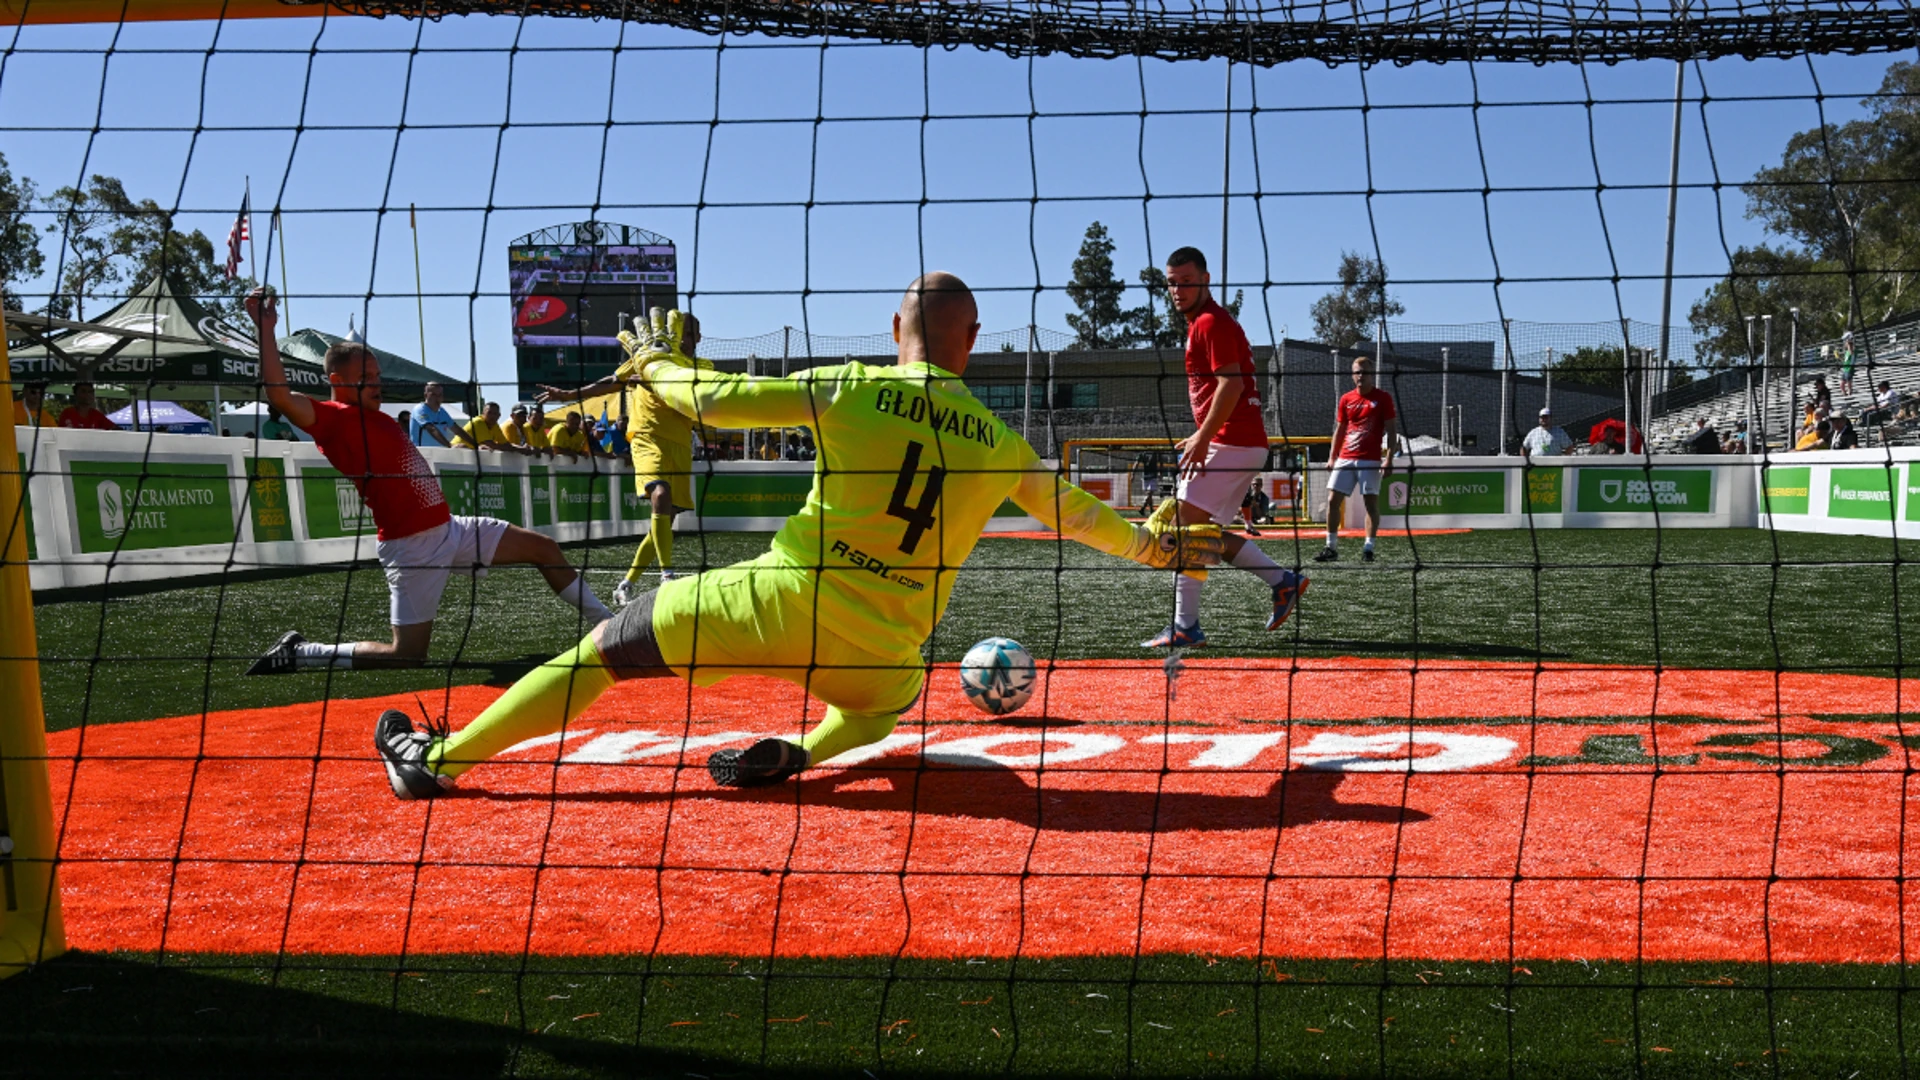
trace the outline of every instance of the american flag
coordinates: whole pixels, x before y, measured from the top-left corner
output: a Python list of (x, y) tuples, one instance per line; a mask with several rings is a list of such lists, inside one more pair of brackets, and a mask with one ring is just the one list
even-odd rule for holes
[(250, 239), (249, 208), (249, 195), (243, 195), (243, 202), (235, 222), (230, 231), (228, 239), (228, 253), (225, 265), (225, 272), (229, 278), (237, 277), (242, 258), (240, 245)]

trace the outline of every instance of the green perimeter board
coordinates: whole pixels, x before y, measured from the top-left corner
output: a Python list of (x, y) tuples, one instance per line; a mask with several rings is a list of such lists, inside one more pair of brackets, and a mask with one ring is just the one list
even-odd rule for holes
[(281, 458), (247, 458), (250, 479), (248, 501), (255, 542), (269, 542), (290, 541), (294, 539), (284, 464)]
[(1688, 513), (1703, 514), (1712, 512), (1712, 470), (1707, 468), (1656, 468), (1649, 470), (1626, 468), (1582, 468), (1578, 469), (1576, 510), (1583, 513)]
[[(29, 485), (29, 476), (25, 453), (17, 455), (19, 480), (21, 485), (22, 501), (18, 515), (11, 515), (8, 520), (8, 528), (17, 521), (25, 532), (29, 562), (37, 560), (37, 546)], [(5, 540), (4, 534), (0, 534), (0, 543)]]
[(558, 500), (557, 523), (570, 524), (612, 520), (611, 486), (622, 477), (606, 473), (568, 473), (555, 474), (553, 480)]
[(788, 517), (802, 510), (813, 484), (813, 473), (714, 473), (705, 477), (698, 496), (699, 511), (702, 517)]
[(1904, 484), (1906, 492), (1904, 519), (1908, 521), (1920, 521), (1920, 462), (1910, 462), (1904, 468)]
[(1405, 478), (1390, 479), (1387, 486), (1387, 507), (1389, 513), (1402, 513), (1408, 516), (1431, 515), (1477, 515), (1506, 513), (1506, 471), (1461, 472), (1449, 470), (1444, 472), (1405, 474)]
[(440, 469), (439, 478), (450, 512), (455, 515), (497, 518), (516, 525), (524, 525), (522, 507), (520, 477), (516, 473), (482, 472), (455, 467)]
[(124, 550), (145, 550), (232, 542), (235, 538), (235, 518), (228, 464), (215, 462), (73, 460), (69, 464), (69, 479), (79, 552), (92, 554)]
[(1811, 468), (1806, 466), (1782, 467), (1768, 465), (1764, 470), (1763, 495), (1763, 513), (1805, 515), (1810, 512)]
[(552, 474), (546, 465), (530, 465), (528, 478), (532, 507), (532, 525), (536, 528), (553, 525), (553, 507)]
[(1850, 467), (1834, 467), (1829, 470), (1827, 517), (1891, 522), (1894, 518), (1892, 470), (1885, 466)]
[(1529, 467), (1524, 470), (1527, 510), (1534, 514), (1556, 514), (1563, 513), (1564, 469), (1560, 467)]
[(298, 471), (309, 539), (329, 539), (376, 533), (377, 528), (353, 483), (337, 470), (326, 466), (302, 465)]

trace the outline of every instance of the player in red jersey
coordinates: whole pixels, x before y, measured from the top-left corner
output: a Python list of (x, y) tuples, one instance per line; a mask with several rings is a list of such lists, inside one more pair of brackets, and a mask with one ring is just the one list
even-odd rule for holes
[(453, 572), (482, 577), (491, 565), (534, 565), (557, 594), (582, 612), (589, 627), (611, 617), (551, 538), (494, 518), (452, 516), (434, 473), (398, 423), (381, 411), (382, 387), (378, 360), (364, 344), (336, 343), (325, 355), (325, 369), (332, 387), (332, 399), (321, 400), (290, 391), (274, 337), (278, 314), (273, 293), (257, 288), (246, 300), (247, 309), (259, 328), (259, 347), (267, 399), (290, 422), (310, 434), (331, 465), (353, 481), (378, 528), (376, 552), (390, 587), (392, 642), (310, 643), (296, 630), (286, 634), (246, 672), (250, 675), (287, 674), (303, 669), (416, 667), (426, 659), (439, 601)]
[[(1185, 362), (1196, 433), (1177, 442), (1179, 478), (1175, 498), (1162, 505), (1155, 515), (1176, 515), (1183, 524), (1231, 524), (1252, 481), (1265, 468), (1269, 453), (1251, 348), (1241, 327), (1229, 312), (1212, 298), (1205, 256), (1194, 247), (1181, 247), (1169, 255), (1165, 271), (1171, 305), (1188, 320)], [(1265, 627), (1272, 631), (1285, 622), (1308, 583), (1306, 578), (1273, 562), (1258, 546), (1239, 536), (1223, 533), (1223, 562), (1255, 573), (1272, 589), (1273, 608)], [(1170, 627), (1141, 645), (1147, 648), (1203, 646), (1207, 638), (1199, 625), (1200, 595), (1207, 571), (1191, 570), (1177, 573), (1174, 618)]]
[(1383, 476), (1391, 468), (1394, 445), (1392, 425), (1397, 412), (1391, 395), (1375, 386), (1374, 360), (1362, 356), (1352, 362), (1352, 378), (1355, 389), (1344, 394), (1337, 403), (1329, 481), (1329, 498), (1325, 549), (1313, 558), (1317, 563), (1337, 560), (1338, 530), (1348, 496), (1359, 489), (1367, 514), (1366, 537), (1362, 551), (1362, 561), (1373, 562), (1379, 521), (1378, 494)]

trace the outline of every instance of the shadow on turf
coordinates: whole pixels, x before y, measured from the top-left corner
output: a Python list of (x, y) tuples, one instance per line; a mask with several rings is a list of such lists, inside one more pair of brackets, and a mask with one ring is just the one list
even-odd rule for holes
[(1382, 654), (1396, 656), (1450, 656), (1493, 659), (1571, 659), (1571, 653), (1538, 650), (1524, 647), (1492, 644), (1433, 641), (1388, 641), (1345, 639), (1326, 639), (1302, 637), (1297, 641), (1301, 648), (1335, 650), (1353, 654)]
[[(521, 1033), (511, 1026), (416, 1014), (371, 1002), (390, 997), (393, 971), (343, 969), (297, 973), (324, 983), (327, 994), (271, 985), (267, 968), (226, 970), (218, 974), (75, 952), (0, 983), (0, 1077), (146, 1076), (338, 1076), (423, 1078), (515, 1075), (537, 1057), (543, 1076), (557, 1063), (567, 1075), (612, 1076), (760, 1075), (764, 1071), (739, 1060), (545, 1034)], [(844, 1073), (803, 1068), (778, 1070), (782, 1076), (822, 1077)], [(353, 992), (366, 1000), (345, 1000)]]
[[(1331, 821), (1417, 824), (1431, 815), (1394, 803), (1341, 802), (1334, 796), (1346, 773), (1298, 768), (1279, 774), (1264, 793), (1240, 795), (1176, 790), (1081, 789), (1052, 786), (1037, 789), (1013, 769), (924, 767), (916, 756), (893, 755), (842, 772), (805, 779), (798, 784), (751, 789), (685, 789), (676, 791), (566, 792), (493, 792), (460, 788), (447, 797), (505, 801), (548, 800), (621, 803), (703, 800), (793, 803), (826, 806), (869, 812), (910, 813), (926, 816), (1008, 820), (1031, 827), (1070, 832), (1238, 831), (1300, 826)], [(875, 790), (869, 783), (878, 776), (889, 781), (885, 790)]]

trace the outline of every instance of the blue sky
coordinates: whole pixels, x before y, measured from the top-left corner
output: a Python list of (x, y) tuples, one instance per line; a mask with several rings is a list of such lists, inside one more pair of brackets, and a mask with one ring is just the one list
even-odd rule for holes
[[(383, 348), (420, 353), (408, 204), (419, 205), (429, 364), (499, 383), (513, 380), (504, 248), (519, 234), (588, 216), (646, 227), (679, 243), (682, 282), (712, 337), (742, 337), (791, 326), (844, 335), (884, 332), (901, 287), (924, 267), (955, 270), (981, 291), (984, 328), (1066, 327), (1063, 284), (1089, 221), (1112, 229), (1124, 277), (1189, 242), (1219, 259), (1227, 70), (1222, 63), (1091, 61), (836, 43), (707, 38), (661, 28), (576, 20), (467, 17), (435, 22), (303, 19), (15, 29), (0, 78), (0, 154), (47, 191), (96, 171), (121, 177), (132, 194), (182, 208), (181, 223), (223, 240), (249, 174), (263, 259), (267, 209), (284, 207), (292, 324), (342, 332), (351, 314)], [(1233, 72), (1233, 116), (1228, 278), (1249, 292), (1248, 329), (1255, 341), (1309, 334), (1308, 306), (1326, 289), (1342, 248), (1383, 253), (1410, 322), (1595, 322), (1658, 319), (1673, 65), (1433, 65), (1365, 70), (1304, 63)], [(1819, 122), (1816, 86), (1834, 123), (1862, 115), (1857, 95), (1878, 88), (1885, 56), (1703, 64), (1708, 106), (1690, 67), (1681, 162), (1681, 192), (1674, 321), (1726, 266), (1725, 247), (1762, 238), (1733, 186), (1778, 157), (1788, 135)]]

